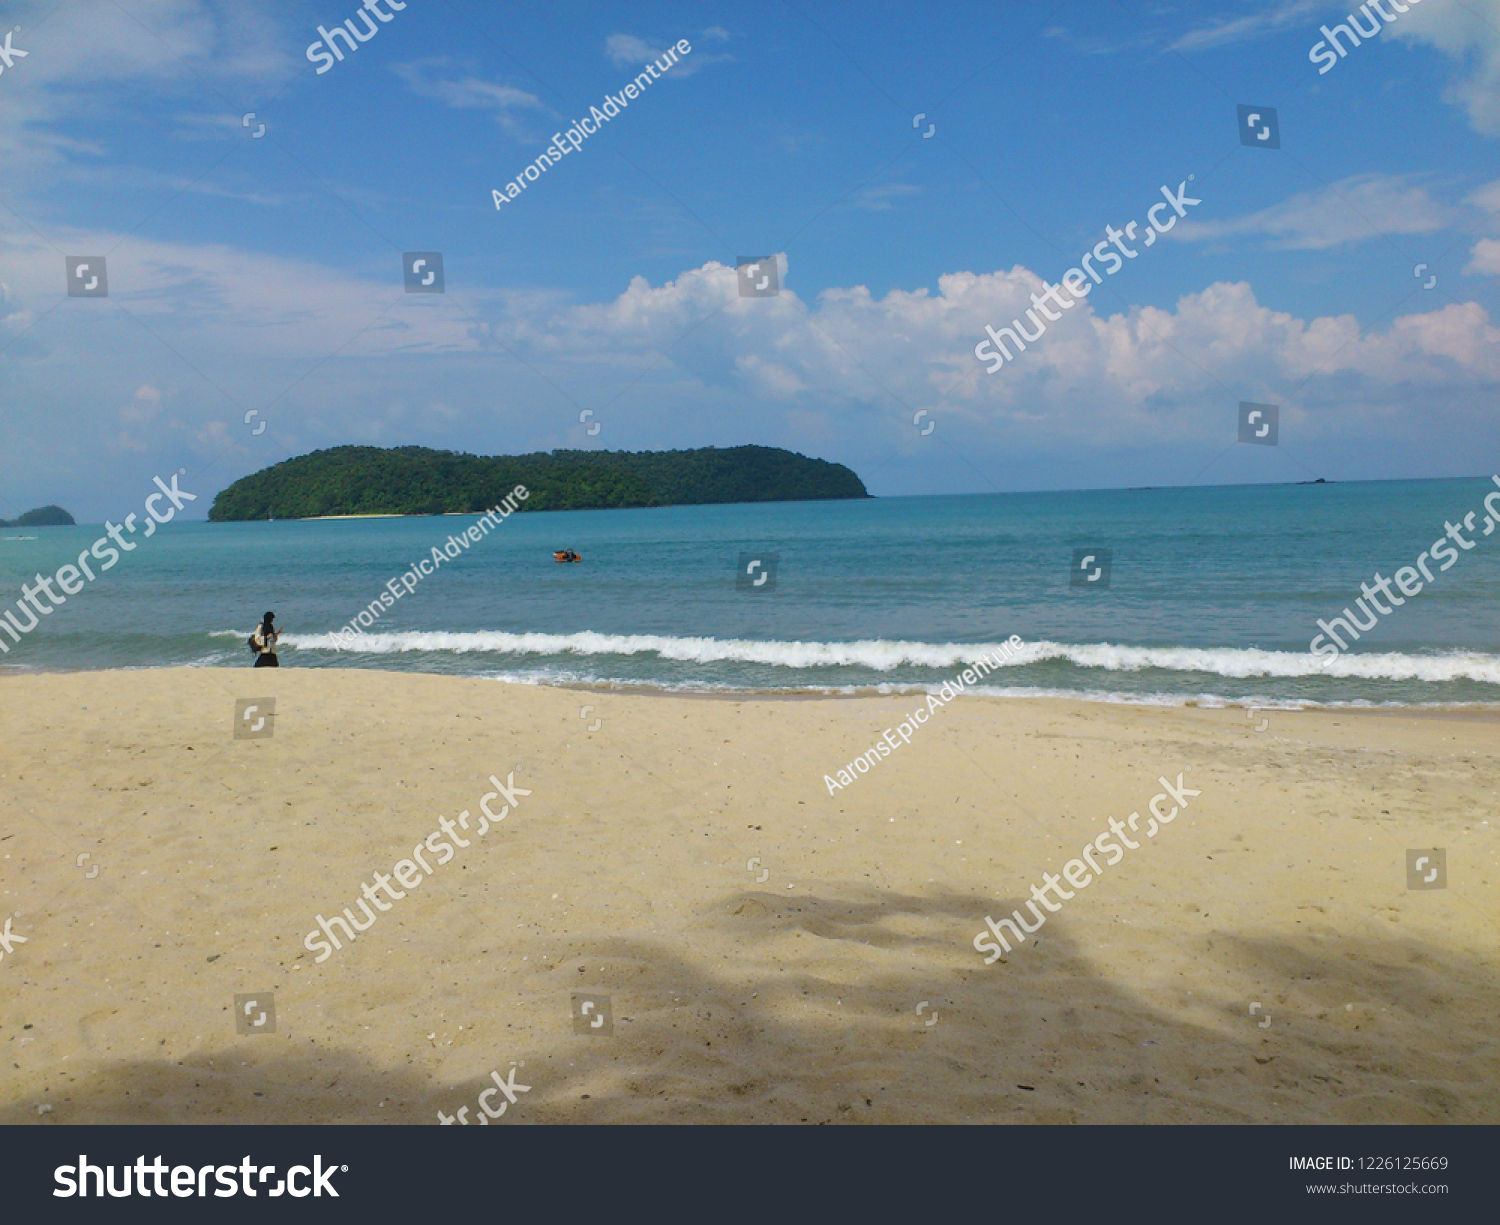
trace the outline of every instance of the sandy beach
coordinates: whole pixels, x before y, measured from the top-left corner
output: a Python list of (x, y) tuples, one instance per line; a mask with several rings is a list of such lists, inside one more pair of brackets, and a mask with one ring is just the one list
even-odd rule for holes
[[(275, 670), (176, 669), (7, 676), (0, 684), (0, 903), (12, 940), (0, 963), (0, 1122), (438, 1122), (439, 1111), (475, 1122), (493, 1071), (518, 1087), (501, 1122), (1500, 1122), (1496, 777), (1500, 727), (1491, 715), (1171, 708), (962, 697), (837, 795), (822, 781), (900, 721), (913, 698), (721, 700), (549, 689), (454, 677), (286, 668)], [(1033, 939), (990, 966), (971, 944), (987, 916), (1007, 914), (1115, 818), (1140, 810), (1180, 773), (1200, 793), (1175, 820), (1062, 905)], [(518, 798), (506, 817), (381, 909), (372, 927), (319, 963), (303, 938), (440, 828), (493, 793), (492, 774)], [(275, 697), (270, 737), (235, 738), (235, 700)], [(1408, 888), (1409, 848), (1444, 849), (1446, 888)], [(274, 1032), (237, 1033), (235, 996), (274, 994)], [(575, 1033), (574, 995), (589, 996), (612, 1023)]]

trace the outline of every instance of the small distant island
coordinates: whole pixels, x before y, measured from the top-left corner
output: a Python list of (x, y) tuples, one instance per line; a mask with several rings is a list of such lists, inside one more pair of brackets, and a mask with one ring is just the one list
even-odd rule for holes
[(69, 512), (57, 505), (49, 505), (27, 511), (15, 520), (0, 519), (0, 528), (18, 528), (48, 526), (75, 526), (75, 520)]
[(857, 499), (870, 497), (858, 475), (845, 466), (771, 447), (749, 446), (657, 452), (555, 450), (516, 456), (484, 456), (412, 446), (391, 448), (343, 446), (295, 457), (237, 480), (216, 496), (207, 517), (214, 522), (342, 516), (483, 513), (520, 484), (530, 491), (522, 511), (626, 508), (719, 503)]

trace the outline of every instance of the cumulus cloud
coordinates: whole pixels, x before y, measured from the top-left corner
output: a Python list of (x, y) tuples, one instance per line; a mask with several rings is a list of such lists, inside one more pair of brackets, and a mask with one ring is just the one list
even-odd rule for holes
[(1496, 180), (1477, 189), (1466, 197), (1467, 201), (1487, 214), (1492, 222), (1496, 219), (1496, 215), (1500, 213), (1500, 180)]
[(1500, 136), (1500, 0), (1468, 0), (1464, 3), (1414, 5), (1384, 32), (1390, 37), (1435, 47), (1455, 60), (1457, 66), (1444, 98), (1465, 110), (1474, 129), (1487, 136)]
[(1419, 421), (1422, 399), (1436, 388), (1478, 391), (1500, 383), (1500, 332), (1472, 302), (1402, 317), (1378, 332), (1363, 332), (1354, 316), (1302, 319), (1260, 304), (1248, 283), (1217, 283), (1182, 297), (1173, 309), (1139, 307), (1109, 315), (1096, 313), (1087, 298), (1065, 314), (1038, 343), (990, 376), (972, 354), (986, 323), (1002, 323), (1023, 312), (1044, 282), (1029, 269), (944, 275), (937, 291), (892, 289), (879, 299), (862, 286), (826, 290), (808, 304), (786, 285), (776, 299), (739, 299), (733, 269), (710, 262), (660, 286), (638, 277), (612, 302), (554, 308), (494, 325), (490, 334), (512, 347), (561, 354), (625, 374), (653, 368), (659, 377), (653, 397), (693, 396), (705, 388), (762, 401), (780, 401), (825, 421), (863, 422), (859, 428), (896, 437), (913, 408), (938, 406), (986, 436), (1037, 444), (1175, 441), (1204, 435), (1203, 401), (1225, 399), (1225, 387), (1251, 392), (1307, 386), (1286, 409), (1293, 414), (1319, 408), (1321, 431), (1371, 426), (1365, 410), (1374, 402)]
[(1249, 215), (1217, 221), (1186, 221), (1177, 227), (1177, 238), (1189, 241), (1258, 234), (1272, 239), (1271, 246), (1277, 249), (1325, 249), (1386, 234), (1429, 234), (1451, 225), (1456, 212), (1434, 200), (1422, 186), (1413, 184), (1405, 177), (1380, 174), (1352, 176), (1330, 186), (1296, 195), (1278, 204)]
[[(460, 445), (463, 449), (526, 450), (572, 445), (647, 447), (757, 442), (876, 462), (911, 439), (912, 413), (926, 407), (941, 421), (944, 437), (977, 462), (1001, 452), (1010, 456), (1213, 443), (1239, 398), (1282, 403), (1284, 428), (1307, 440), (1429, 437), (1439, 416), (1469, 427), (1489, 414), (1500, 379), (1500, 332), (1477, 303), (1446, 304), (1366, 331), (1352, 315), (1301, 318), (1262, 303), (1246, 282), (1215, 282), (1166, 304), (1115, 310), (1102, 299), (1084, 298), (993, 376), (973, 354), (985, 331), (1023, 314), (1045, 283), (1028, 268), (943, 274), (934, 289), (834, 287), (804, 299), (785, 255), (777, 255), (783, 291), (772, 298), (740, 298), (734, 267), (711, 260), (658, 284), (636, 275), (616, 296), (583, 303), (555, 293), (469, 289), (432, 296), (403, 294), (398, 258), (381, 278), (227, 248), (137, 239), (111, 256), (111, 303), (74, 304), (63, 326), (36, 329), (37, 341), (0, 357), (17, 401), (72, 404), (64, 430), (41, 409), (16, 432), (38, 451), (11, 457), (70, 470), (93, 461), (80, 439), (110, 438), (119, 463), (217, 462), (225, 480), (286, 455), (343, 443)], [(56, 298), (61, 269), (56, 253), (32, 236), (11, 237), (0, 250), (7, 271), (6, 312)], [(609, 432), (602, 441), (585, 438), (576, 423), (581, 406), (594, 407)], [(76, 249), (110, 250), (117, 234), (65, 233)], [(257, 441), (242, 422), (251, 407), (272, 427)], [(139, 388), (121, 409), (119, 386)]]
[(156, 419), (161, 411), (162, 397), (160, 390), (148, 384), (142, 384), (130, 401), (119, 409), (119, 418), (125, 427), (108, 443), (113, 451), (146, 454), (152, 449), (147, 442), (131, 433), (129, 427), (139, 427), (148, 425)]
[[(877, 299), (864, 285), (827, 289), (808, 302), (795, 292), (787, 256), (777, 255), (783, 292), (770, 299), (741, 298), (734, 268), (711, 260), (658, 285), (638, 275), (612, 300), (578, 304), (547, 295), (474, 291), (463, 311), (438, 298), (403, 296), (397, 260), (385, 282), (215, 245), (188, 246), (142, 241), (125, 248), (111, 268), (111, 294), (174, 346), (200, 353), (208, 373), (223, 369), (211, 353), (253, 345), (254, 365), (285, 363), (301, 369), (336, 352), (344, 374), (421, 355), (506, 352), (591, 400), (648, 368), (675, 395), (710, 386), (728, 395), (810, 396), (824, 406), (929, 405), (942, 396), (981, 422), (1044, 405), (1045, 430), (1056, 437), (1125, 433), (1172, 404), (1189, 405), (1210, 385), (1310, 378), (1381, 385), (1491, 383), (1500, 379), (1500, 336), (1481, 307), (1471, 303), (1406, 316), (1371, 334), (1351, 315), (1302, 319), (1259, 303), (1250, 284), (1219, 282), (1182, 296), (1172, 309), (1139, 305), (1110, 314), (1085, 297), (1014, 361), (990, 376), (972, 354), (988, 323), (1000, 325), (1023, 313), (1045, 282), (1028, 268), (942, 274), (936, 290), (893, 288)], [(5, 252), (24, 296), (55, 293), (55, 254), (36, 240)], [(128, 412), (143, 421), (153, 418), (162, 393), (154, 380), (139, 390)], [(109, 235), (70, 236), (74, 246), (106, 248)], [(54, 350), (51, 361), (65, 365), (70, 357)]]
[(1500, 275), (1500, 239), (1485, 239), (1480, 241), (1472, 248), (1470, 261), (1463, 270), (1467, 273), (1478, 273)]
[[(1479, 210), (1483, 215), (1477, 228), (1493, 233), (1500, 232), (1500, 179), (1476, 189), (1466, 197), (1466, 203)], [(1469, 262), (1463, 270), (1467, 273), (1500, 275), (1500, 240), (1487, 238), (1481, 240), (1471, 249)]]

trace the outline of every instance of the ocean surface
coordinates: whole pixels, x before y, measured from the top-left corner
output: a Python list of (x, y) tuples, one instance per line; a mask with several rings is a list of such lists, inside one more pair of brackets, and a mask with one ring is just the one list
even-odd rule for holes
[[(1150, 703), (1500, 704), (1500, 530), (1485, 536), (1484, 497), (1500, 488), (1486, 477), (1470, 479), (895, 498), (860, 501), (516, 514), (405, 593), (398, 576), (474, 522), (474, 516), (167, 525), (89, 583), (0, 656), (0, 669), (14, 671), (252, 664), (245, 640), (267, 608), (278, 613), (283, 667), (349, 667), (486, 676), (533, 683), (652, 687), (671, 690), (890, 691), (933, 689), (986, 649), (1016, 634), (1025, 646), (981, 688), (995, 694), (1063, 694)], [(1309, 654), (1319, 619), (1340, 615), (1377, 571), (1390, 578), (1445, 534), (1451, 522), (1474, 544), (1434, 579), (1331, 660)], [(85, 526), (0, 530), (0, 612), (13, 608), (21, 583), (75, 559), (103, 530)], [(350, 645), (333, 636), (395, 580), (403, 596)], [(1092, 585), (1072, 586), (1076, 548), (1111, 561)], [(742, 553), (764, 561), (753, 574), (764, 583), (740, 575)], [(555, 564), (553, 549), (578, 550), (581, 564)]]

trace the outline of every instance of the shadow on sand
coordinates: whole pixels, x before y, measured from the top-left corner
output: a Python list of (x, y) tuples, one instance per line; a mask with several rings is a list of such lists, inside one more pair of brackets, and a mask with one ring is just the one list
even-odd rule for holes
[[(606, 939), (542, 972), (556, 977), (557, 1009), (493, 1057), (502, 1076), (515, 1059), (523, 1092), (504, 1123), (621, 1122), (1497, 1122), (1500, 1057), (1491, 1027), (1466, 1029), (1464, 1018), (1494, 1017), (1499, 999), (1490, 967), (1413, 941), (1310, 934), (1295, 943), (1212, 933), (1191, 938), (1199, 982), (1222, 981), (1225, 989), (1211, 1000), (1143, 984), (1133, 995), (1070, 942), (1065, 916), (992, 967), (953, 939), (998, 905), (992, 899), (944, 892), (917, 897), (851, 886), (844, 896), (785, 897), (750, 889), (705, 908), (701, 924), (761, 965), (766, 941), (795, 939), (798, 961), (753, 982), (726, 960), (722, 979), (658, 942)], [(350, 1049), (310, 1044), (287, 1053), (229, 1045), (178, 1061), (123, 1060), (55, 1079), (50, 1093), (0, 1107), (0, 1123), (428, 1123), (476, 1102), (489, 1077), (440, 1085), (417, 1064), (387, 1068)], [(614, 1036), (590, 1038), (572, 1032), (567, 999), (585, 986), (613, 995)], [(1271, 984), (1252, 1017), (1244, 996), (1254, 983)], [(610, 967), (602, 982), (577, 973), (579, 965)], [(1121, 939), (1151, 938), (1133, 927)], [(892, 953), (907, 967), (892, 973)]]

